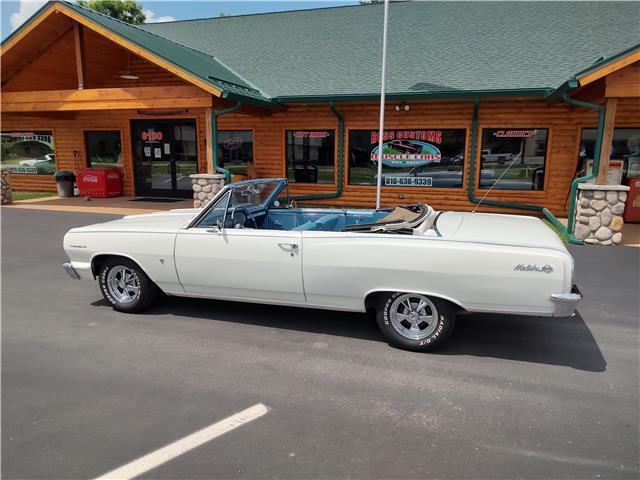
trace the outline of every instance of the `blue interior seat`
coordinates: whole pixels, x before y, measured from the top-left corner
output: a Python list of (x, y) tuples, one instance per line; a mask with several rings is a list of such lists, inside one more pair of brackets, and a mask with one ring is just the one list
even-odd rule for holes
[(330, 214), (319, 218), (319, 219), (306, 222), (292, 229), (292, 230), (297, 231), (333, 231), (336, 227), (338, 223), (340, 217), (335, 214)]

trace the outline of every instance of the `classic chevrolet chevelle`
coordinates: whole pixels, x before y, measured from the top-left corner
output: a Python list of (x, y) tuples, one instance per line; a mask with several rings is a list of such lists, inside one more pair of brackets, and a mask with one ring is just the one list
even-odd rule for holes
[(64, 239), (64, 248), (70, 259), (63, 267), (75, 279), (98, 279), (104, 297), (117, 311), (138, 312), (150, 306), (158, 294), (210, 298), (350, 311), (375, 310), (380, 328), (390, 343), (403, 348), (426, 351), (438, 346), (451, 334), (457, 311), (505, 313), (550, 316), (569, 316), (582, 297), (573, 283), (573, 260), (558, 236), (539, 219), (525, 216), (448, 212), (438, 212), (425, 205), (380, 210), (300, 209), (278, 196), (288, 191), (285, 179), (263, 179), (226, 185), (205, 209), (180, 209), (160, 213), (127, 216), (121, 219), (69, 230)]

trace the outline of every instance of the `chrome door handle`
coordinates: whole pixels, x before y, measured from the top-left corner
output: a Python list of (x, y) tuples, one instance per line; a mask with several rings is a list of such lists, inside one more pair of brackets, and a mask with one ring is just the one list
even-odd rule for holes
[(296, 243), (278, 243), (279, 246), (284, 247), (288, 247), (292, 249), (296, 249), (298, 248), (298, 244)]

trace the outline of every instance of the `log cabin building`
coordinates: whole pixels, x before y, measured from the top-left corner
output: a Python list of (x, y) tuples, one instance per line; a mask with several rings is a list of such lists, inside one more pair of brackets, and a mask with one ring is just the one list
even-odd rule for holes
[(425, 201), (440, 209), (470, 210), (485, 195), (484, 210), (512, 211), (515, 204), (543, 205), (556, 215), (566, 215), (572, 181), (599, 155), (598, 182), (621, 181), (640, 174), (640, 50), (637, 23), (639, 7), (637, 2), (400, 2), (390, 5), (384, 150), (377, 153), (379, 105), (382, 5), (365, 5), (148, 24), (133, 26), (68, 2), (56, 1), (48, 3), (2, 43), (2, 164), (11, 168), (13, 190), (55, 190), (53, 171), (116, 165), (122, 171), (125, 195), (171, 197), (192, 196), (190, 174), (220, 172), (231, 177), (289, 177), (291, 194), (308, 203), (353, 206), (374, 206), (378, 160), (383, 162), (382, 205)]

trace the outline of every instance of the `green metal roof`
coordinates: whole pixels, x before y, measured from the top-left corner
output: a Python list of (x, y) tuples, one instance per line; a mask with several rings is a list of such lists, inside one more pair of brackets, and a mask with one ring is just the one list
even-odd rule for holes
[[(549, 95), (580, 73), (592, 70), (640, 46), (637, 20), (640, 16), (640, 2), (393, 2), (390, 7), (387, 80), (387, 91), (390, 98), (453, 97), (476, 95)], [(225, 97), (264, 104), (268, 102), (375, 99), (379, 97), (380, 80), (382, 5), (374, 4), (148, 24), (133, 26), (68, 2), (60, 2), (80, 14), (222, 91)]]
[[(395, 2), (390, 5), (387, 84), (389, 93), (459, 95), (465, 92), (484, 92), (527, 89), (552, 91), (574, 75), (602, 58), (608, 58), (639, 43), (640, 2)], [(380, 87), (382, 4), (367, 5), (147, 24), (142, 28), (214, 56), (260, 88), (269, 96), (279, 98), (377, 95)]]

